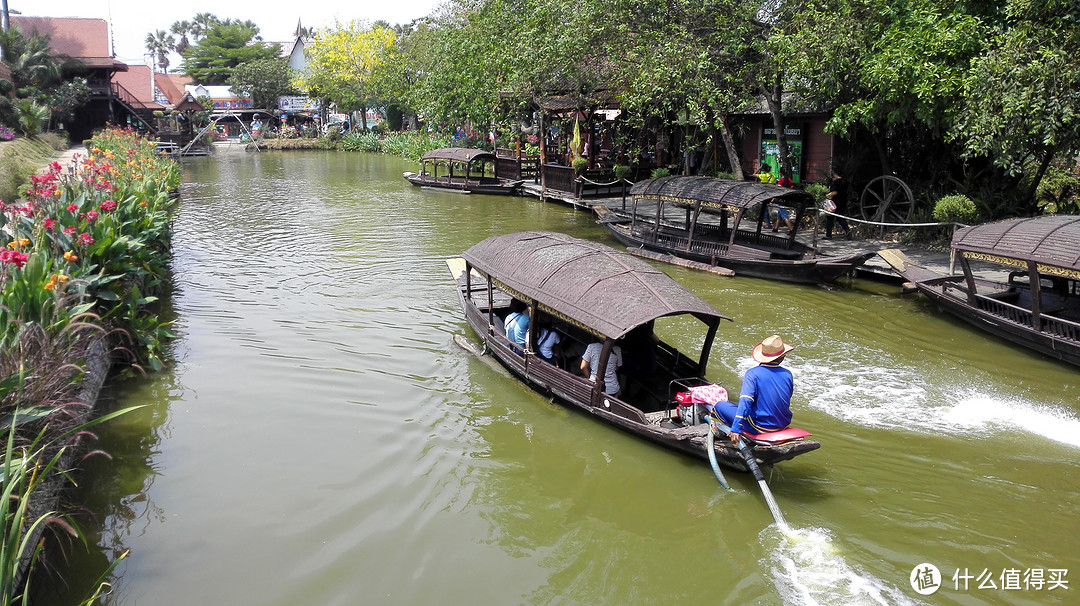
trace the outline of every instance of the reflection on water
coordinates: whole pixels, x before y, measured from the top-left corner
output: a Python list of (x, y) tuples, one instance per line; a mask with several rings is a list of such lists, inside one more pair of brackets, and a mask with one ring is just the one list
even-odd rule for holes
[[(69, 577), (76, 588), (89, 586), (117, 551), (131, 548), (107, 604), (600, 604), (703, 603), (778, 604), (921, 603), (907, 585), (913, 565), (933, 562), (948, 576), (957, 568), (1080, 568), (1074, 530), (1080, 506), (1079, 374), (954, 323), (920, 299), (860, 281), (828, 289), (662, 268), (735, 320), (720, 327), (709, 374), (736, 393), (752, 345), (776, 331), (798, 346), (786, 361), (796, 378), (795, 423), (819, 437), (823, 448), (765, 473), (792, 531), (779, 534), (752, 477), (729, 473), (734, 492), (722, 491), (705, 463), (667, 452), (553, 404), (461, 352), (451, 337), (467, 331), (443, 261), (491, 234), (544, 228), (608, 243), (608, 235), (588, 214), (526, 198), (445, 194), (413, 188), (399, 176), (410, 164), (380, 155), (313, 153), (238, 154), (188, 161), (174, 244), (175, 366), (168, 372), (110, 390), (111, 406), (144, 404), (148, 407), (102, 430), (102, 445), (115, 459), (96, 461), (80, 498), (91, 511), (92, 553), (77, 557)], [(1039, 603), (1045, 593), (941, 591), (932, 603), (992, 604)], [(662, 337), (693, 350), (697, 337), (673, 324)], [(74, 604), (72, 595), (38, 603)]]

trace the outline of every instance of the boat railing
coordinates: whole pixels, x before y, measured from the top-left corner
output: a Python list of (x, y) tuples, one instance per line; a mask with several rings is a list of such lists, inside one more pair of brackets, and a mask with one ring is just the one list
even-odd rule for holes
[(1042, 331), (1053, 335), (1058, 338), (1080, 343), (1080, 323), (1075, 322), (1054, 316), (1045, 315), (1041, 315)]
[[(980, 310), (1019, 325), (1035, 328), (1035, 314), (1029, 309), (999, 300), (986, 295), (976, 295), (977, 306)], [(1051, 315), (1043, 313), (1038, 315), (1039, 325), (1036, 329), (1056, 337), (1080, 343), (1080, 323), (1075, 322)]]

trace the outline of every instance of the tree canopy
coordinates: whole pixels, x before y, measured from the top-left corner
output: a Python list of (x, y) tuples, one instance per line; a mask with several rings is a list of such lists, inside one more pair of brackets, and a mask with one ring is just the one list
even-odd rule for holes
[[(384, 24), (369, 25), (363, 22), (353, 21), (347, 24), (337, 24), (333, 27), (318, 32), (313, 42), (307, 47), (308, 59), (307, 70), (296, 79), (297, 86), (307, 90), (314, 95), (332, 100), (343, 110), (364, 112), (367, 108), (385, 103), (387, 88), (391, 79), (387, 67), (394, 61), (396, 33)], [(366, 130), (366, 120), (363, 125)]]
[(275, 58), (278, 54), (277, 49), (262, 42), (259, 38), (259, 28), (250, 21), (218, 20), (211, 15), (207, 25), (203, 25), (196, 15), (197, 29), (201, 34), (195, 43), (190, 45), (183, 54), (184, 60), (181, 67), (183, 73), (191, 78), (197, 84), (221, 84), (227, 82), (234, 68), (242, 63)]
[(227, 81), (233, 92), (238, 94), (245, 93), (250, 94), (255, 108), (276, 109), (278, 97), (297, 93), (293, 83), (294, 76), (293, 71), (289, 68), (287, 60), (283, 58), (273, 58), (271, 59), (262, 59), (241, 63), (233, 70)]

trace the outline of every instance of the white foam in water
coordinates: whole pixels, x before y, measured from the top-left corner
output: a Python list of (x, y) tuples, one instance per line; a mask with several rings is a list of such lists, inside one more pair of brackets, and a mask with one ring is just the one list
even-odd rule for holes
[(1070, 411), (1063, 408), (1017, 400), (1007, 402), (995, 397), (974, 395), (961, 398), (954, 406), (945, 408), (943, 415), (943, 425), (975, 432), (988, 431), (1013, 431), (1022, 430), (1037, 434), (1054, 441), (1074, 447), (1080, 447), (1080, 418)]
[[(1080, 417), (1065, 405), (1032, 402), (1021, 397), (1010, 397), (967, 386), (948, 385), (934, 386), (933, 392), (926, 388), (926, 380), (913, 369), (875, 366), (854, 360), (835, 360), (827, 366), (812, 360), (794, 367), (796, 392), (806, 398), (810, 406), (846, 422), (872, 427), (899, 428), (915, 431), (977, 435), (1020, 431), (1026, 431), (1066, 445), (1080, 448)], [(916, 426), (911, 421), (913, 415), (921, 420)]]
[(818, 528), (798, 529), (771, 526), (763, 532), (763, 541), (769, 550), (768, 561), (763, 563), (784, 604), (802, 606), (916, 605), (922, 603), (909, 597), (903, 591), (849, 565), (837, 551), (827, 530)]

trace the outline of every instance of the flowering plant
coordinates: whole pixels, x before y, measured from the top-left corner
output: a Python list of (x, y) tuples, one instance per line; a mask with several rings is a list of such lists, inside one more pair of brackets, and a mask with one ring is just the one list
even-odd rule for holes
[(8, 127), (0, 125), (0, 140), (9, 141), (13, 139), (15, 135), (14, 131)]
[(34, 176), (22, 202), (0, 206), (0, 248), (7, 251), (0, 259), (0, 295), (6, 306), (0, 306), (0, 347), (4, 347), (24, 323), (37, 323), (50, 329), (62, 329), (73, 317), (91, 310), (108, 325), (122, 327), (142, 345), (140, 349), (153, 369), (160, 368), (160, 342), (171, 334), (148, 308), (157, 298), (149, 295), (160, 286), (167, 269), (167, 249), (171, 233), (169, 222), (170, 193), (180, 185), (180, 165), (157, 152), (154, 143), (135, 134), (131, 129), (110, 128), (98, 133), (88, 144), (89, 152), (85, 158), (77, 157), (69, 168), (53, 162), (46, 173)]

